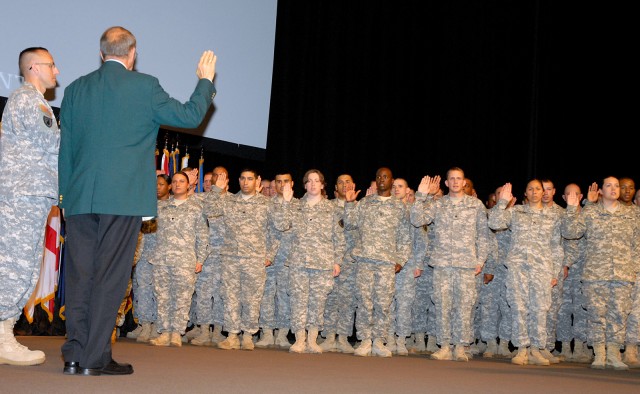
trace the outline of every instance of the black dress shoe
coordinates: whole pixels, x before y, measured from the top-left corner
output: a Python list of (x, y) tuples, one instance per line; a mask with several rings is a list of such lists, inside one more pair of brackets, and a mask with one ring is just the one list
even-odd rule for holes
[(133, 373), (133, 369), (131, 364), (125, 363), (119, 363), (112, 359), (107, 365), (100, 370), (102, 374), (113, 375), (125, 375)]
[(64, 365), (63, 374), (72, 375), (77, 374), (79, 369), (79, 363), (74, 361), (70, 361), (72, 362), (65, 362)]
[(101, 368), (86, 368), (78, 367), (77, 372), (78, 375), (89, 376), (99, 376), (103, 373), (101, 373)]
[(77, 374), (87, 376), (114, 375), (125, 375), (133, 373), (133, 369), (131, 365), (126, 363), (119, 363), (112, 359), (105, 367), (101, 368), (84, 368), (78, 367)]

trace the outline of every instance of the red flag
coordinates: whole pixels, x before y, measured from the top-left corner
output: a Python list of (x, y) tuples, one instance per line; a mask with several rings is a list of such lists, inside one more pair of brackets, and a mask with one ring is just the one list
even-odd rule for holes
[(60, 250), (60, 212), (58, 206), (53, 206), (49, 215), (45, 232), (44, 253), (43, 259), (41, 265), (39, 278), (33, 293), (24, 308), (24, 314), (29, 323), (33, 323), (33, 313), (36, 305), (40, 304), (47, 314), (50, 322), (53, 322), (53, 316), (55, 299), (55, 295), (58, 285), (58, 281)]
[(167, 175), (170, 175), (169, 164), (170, 153), (169, 152), (166, 146), (164, 150), (163, 148), (163, 153), (161, 161), (161, 172)]

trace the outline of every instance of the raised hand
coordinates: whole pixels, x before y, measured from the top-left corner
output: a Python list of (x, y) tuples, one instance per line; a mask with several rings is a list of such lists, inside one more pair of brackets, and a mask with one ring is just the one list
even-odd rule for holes
[(588, 191), (587, 198), (589, 202), (595, 203), (597, 202), (600, 194), (599, 188), (597, 183), (595, 182), (594, 182), (589, 186)]
[(566, 201), (568, 206), (579, 206), (582, 195), (574, 191), (575, 192), (571, 192), (567, 195), (567, 199)]
[(437, 175), (432, 178), (429, 194), (434, 195), (435, 195), (439, 192), (440, 188), (441, 179), (440, 175)]
[(206, 50), (202, 54), (197, 67), (196, 74), (199, 79), (205, 78), (213, 81), (215, 76), (215, 72), (217, 57), (212, 50)]
[(227, 174), (223, 173), (222, 173), (217, 176), (217, 178), (215, 184), (217, 187), (223, 190), (228, 190), (228, 181)]
[(421, 180), (421, 181), (417, 189), (417, 191), (424, 194), (428, 194), (431, 187), (432, 178), (429, 176), (424, 176)]
[(259, 195), (260, 194), (263, 188), (261, 181), (261, 176), (258, 176), (256, 180), (256, 191)]
[(361, 191), (360, 190), (356, 191), (355, 190), (355, 184), (350, 184), (346, 186), (345, 200), (348, 202), (354, 202)]
[(193, 169), (186, 172), (186, 173), (189, 179), (189, 184), (194, 186), (198, 179), (198, 176), (199, 170), (196, 168)]
[(292, 187), (290, 183), (285, 183), (283, 187), (283, 195), (282, 193), (283, 198), (286, 202), (290, 202), (292, 199), (293, 195), (293, 191)]
[(506, 183), (502, 188), (498, 197), (499, 199), (503, 199), (510, 202), (514, 198), (512, 194), (512, 186), (510, 183)]

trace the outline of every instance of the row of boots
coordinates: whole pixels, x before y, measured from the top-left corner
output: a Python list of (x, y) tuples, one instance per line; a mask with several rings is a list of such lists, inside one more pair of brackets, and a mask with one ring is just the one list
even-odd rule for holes
[(274, 330), (270, 329), (262, 329), (262, 334), (260, 339), (255, 344), (256, 347), (261, 348), (277, 347), (285, 349), (289, 349), (291, 347), (291, 343), (289, 342), (288, 335), (289, 330), (285, 328), (277, 330), (277, 335), (274, 335)]
[(594, 352), (595, 354), (593, 363), (591, 364), (591, 368), (598, 369), (603, 369), (608, 368), (616, 370), (627, 370), (630, 368), (640, 368), (640, 363), (638, 359), (638, 347), (634, 344), (625, 344), (624, 361), (621, 357), (620, 348), (621, 348), (620, 344), (614, 343), (600, 343), (593, 345)]
[(353, 354), (354, 350), (353, 346), (349, 343), (347, 335), (339, 335), (333, 332), (326, 334), (326, 338), (320, 345), (321, 349), (325, 352), (335, 352), (349, 354)]
[(603, 369), (608, 368), (616, 370), (626, 370), (630, 368), (640, 368), (640, 363), (637, 358), (638, 354), (638, 347), (634, 344), (628, 344), (625, 346), (624, 359), (622, 359), (620, 350), (621, 346), (616, 343), (607, 343), (593, 344), (594, 357), (590, 357), (590, 351), (586, 345), (586, 343), (578, 342), (574, 348), (573, 352), (571, 352), (569, 343), (563, 345), (563, 350), (558, 357), (554, 356), (548, 349), (543, 348), (539, 349), (535, 347), (522, 347), (517, 350), (516, 354), (511, 360), (512, 363), (518, 365), (537, 365), (546, 366), (560, 362), (562, 355), (567, 360), (578, 362), (591, 362), (591, 368), (596, 369)]

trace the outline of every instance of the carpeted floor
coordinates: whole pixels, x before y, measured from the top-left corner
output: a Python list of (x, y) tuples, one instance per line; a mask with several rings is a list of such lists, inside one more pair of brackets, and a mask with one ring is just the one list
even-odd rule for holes
[(426, 356), (418, 356), (383, 358), (374, 357), (362, 358), (344, 354), (330, 353), (320, 355), (294, 354), (279, 349), (257, 349), (253, 351), (225, 351), (210, 347), (199, 347), (188, 345), (179, 348), (167, 347), (156, 347), (138, 343), (131, 339), (119, 338), (114, 347), (114, 358), (118, 361), (131, 363), (135, 371), (133, 375), (88, 377), (63, 375), (60, 349), (65, 337), (47, 336), (18, 337), (19, 342), (33, 349), (43, 350), (48, 358), (43, 365), (31, 367), (0, 365), (0, 393), (208, 393), (423, 393), (427, 392), (448, 393), (640, 393), (640, 369), (626, 371), (592, 370), (588, 364), (562, 363), (551, 367), (519, 366), (513, 365), (506, 360), (476, 358), (467, 363), (431, 360)]

